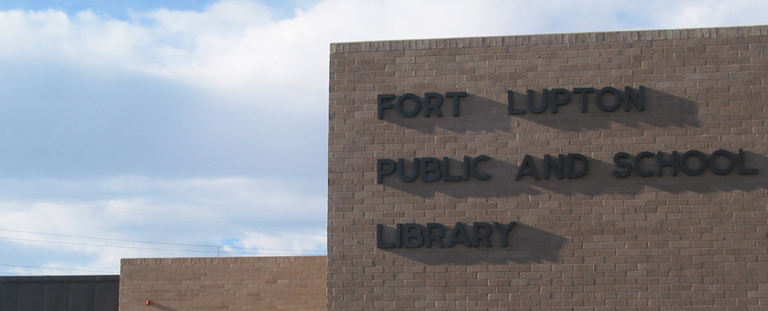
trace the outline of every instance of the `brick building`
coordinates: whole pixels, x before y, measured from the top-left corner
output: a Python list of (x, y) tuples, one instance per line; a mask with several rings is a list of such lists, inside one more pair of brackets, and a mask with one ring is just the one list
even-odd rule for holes
[(566, 34), (331, 44), (328, 248), (328, 308), (334, 310), (376, 309), (381, 310), (594, 310), (757, 310), (768, 307), (768, 199), (766, 191), (768, 184), (768, 26), (749, 27)]
[(175, 310), (198, 310), (202, 311), (223, 310), (326, 310), (326, 256), (307, 256), (305, 257), (242, 257), (206, 258), (123, 259), (121, 263), (120, 288), (119, 297), (120, 311)]

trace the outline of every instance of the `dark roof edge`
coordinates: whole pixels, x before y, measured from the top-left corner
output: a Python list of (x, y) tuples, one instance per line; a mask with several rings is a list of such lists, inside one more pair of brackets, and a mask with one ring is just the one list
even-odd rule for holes
[(88, 275), (86, 276), (0, 276), (0, 283), (25, 283), (48, 282), (46, 283), (55, 282), (104, 282), (119, 281), (120, 277), (119, 275)]
[(768, 35), (768, 25), (760, 25), (756, 26), (745, 26), (710, 28), (659, 30), (642, 30), (607, 32), (572, 33), (487, 37), (431, 39), (363, 42), (331, 43), (330, 53), (363, 52), (433, 49), (440, 48), (500, 47), (505, 46), (589, 43), (604, 42), (624, 42), (673, 39), (722, 38), (752, 36), (763, 36)]

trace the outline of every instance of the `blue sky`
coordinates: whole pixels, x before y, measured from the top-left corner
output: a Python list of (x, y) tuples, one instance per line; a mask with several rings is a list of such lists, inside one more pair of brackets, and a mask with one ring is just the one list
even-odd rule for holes
[(594, 1), (588, 5), (574, 1), (414, 1), (396, 0), (190, 1), (4, 1), (0, 3), (0, 130), (0, 258), (0, 275), (30, 275), (119, 273), (119, 258), (192, 256), (281, 255), (324, 255), (326, 240), (328, 54), (330, 42), (383, 40), (728, 26), (765, 24), (768, 5), (760, 1), (725, 2), (719, 1)]
[[(81, 11), (89, 10), (94, 12), (98, 15), (123, 20), (129, 20), (131, 12), (145, 12), (159, 9), (204, 11), (208, 7), (218, 1), (210, 0), (176, 0), (126, 1), (82, 0), (49, 1), (27, 0), (5, 0), (0, 3), (0, 10), (14, 10), (37, 11), (55, 10), (64, 12), (71, 15)], [(274, 14), (284, 17), (288, 17), (293, 16), (295, 8), (306, 8), (318, 1), (312, 0), (270, 0), (260, 2), (270, 7)]]

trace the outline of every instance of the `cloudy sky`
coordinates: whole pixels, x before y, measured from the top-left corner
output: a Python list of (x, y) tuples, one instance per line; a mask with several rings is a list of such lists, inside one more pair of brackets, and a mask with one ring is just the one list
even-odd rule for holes
[(329, 0), (257, 1), (162, 0), (120, 1), (84, 0), (5, 0), (0, 3), (0, 275), (118, 274), (120, 258), (159, 257), (325, 255), (326, 225), (328, 56), (330, 42), (366, 41), (650, 29), (687, 28), (768, 24), (766, 1), (507, 1)]

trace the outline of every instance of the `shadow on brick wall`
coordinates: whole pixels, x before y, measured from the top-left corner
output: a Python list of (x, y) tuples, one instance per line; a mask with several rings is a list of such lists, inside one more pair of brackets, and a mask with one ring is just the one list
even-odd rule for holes
[[(543, 188), (559, 194), (570, 195), (578, 194), (589, 195), (614, 194), (636, 194), (646, 192), (646, 187), (657, 189), (664, 192), (679, 194), (684, 192), (703, 193), (741, 191), (750, 191), (760, 189), (768, 189), (768, 157), (746, 151), (746, 158), (748, 163), (746, 168), (753, 168), (758, 170), (758, 174), (739, 175), (738, 170), (738, 165), (729, 173), (725, 175), (717, 175), (707, 168), (700, 175), (692, 176), (688, 175), (682, 171), (678, 171), (677, 176), (672, 176), (672, 167), (662, 168), (662, 176), (659, 177), (655, 159), (647, 161), (640, 166), (644, 171), (654, 172), (651, 176), (641, 176), (634, 172), (627, 177), (621, 178), (614, 176), (612, 172), (625, 170), (617, 165), (590, 158), (590, 170), (588, 174), (580, 179), (570, 180), (531, 180), (527, 181), (529, 186)], [(720, 168), (728, 165), (719, 164)]]
[[(513, 263), (528, 264), (548, 262), (553, 263), (560, 263), (560, 252), (569, 239), (527, 225), (518, 223), (508, 234), (508, 247), (501, 247), (500, 238), (495, 231), (491, 237), (493, 247), (482, 245), (475, 247), (468, 247), (463, 244), (457, 244), (450, 248), (428, 248), (424, 247), (418, 248), (399, 248), (377, 249), (395, 254), (429, 265), (469, 265), (492, 264), (508, 264)], [(391, 237), (394, 233), (394, 228), (387, 228), (384, 235)], [(446, 225), (446, 233), (454, 228)]]
[(178, 311), (178, 309), (172, 308), (166, 306), (153, 301), (151, 305), (146, 308), (148, 309), (152, 309), (166, 311)]
[[(468, 94), (466, 98), (462, 99), (459, 110), (459, 116), (453, 116), (453, 106), (451, 101), (447, 101), (443, 104), (441, 109), (443, 116), (438, 118), (432, 111), (430, 117), (425, 117), (423, 112), (413, 117), (406, 118), (396, 112), (395, 109), (388, 110), (383, 113), (383, 120), (392, 123), (427, 134), (431, 135), (435, 134), (435, 128), (442, 128), (455, 133), (464, 134), (475, 131), (484, 131), (493, 132), (498, 131), (505, 132), (509, 132), (513, 126), (507, 113), (507, 106), (498, 102), (472, 94)], [(405, 107), (409, 110), (415, 109), (412, 107)], [(424, 102), (424, 97), (420, 99)]]
[[(516, 180), (521, 164), (513, 164), (494, 159), (483, 164), (482, 169), (493, 177), (487, 180), (472, 179), (468, 181), (448, 182), (444, 181), (430, 182), (415, 181), (406, 183), (402, 181), (395, 175), (384, 177), (384, 185), (419, 197), (430, 198), (439, 193), (458, 198), (480, 197), (486, 198), (541, 194), (545, 190), (564, 195), (638, 194), (646, 192), (646, 187), (677, 194), (685, 192), (702, 193), (738, 191), (749, 191), (768, 188), (768, 157), (745, 150), (746, 168), (758, 170), (758, 174), (740, 175), (738, 165), (727, 175), (717, 175), (707, 168), (699, 175), (691, 176), (679, 171), (677, 176), (672, 176), (672, 167), (662, 168), (662, 176), (658, 176), (655, 158), (641, 161), (641, 169), (653, 172), (651, 176), (644, 177), (634, 173), (624, 178), (615, 177), (611, 172), (624, 169), (614, 164), (588, 157), (589, 171), (581, 178), (569, 179), (566, 174), (561, 180), (551, 173), (548, 181), (544, 176), (544, 162), (542, 158), (532, 157), (539, 174), (539, 179), (529, 175), (522, 176), (520, 180)], [(717, 167), (727, 167), (727, 164), (721, 163)], [(696, 166), (696, 162), (691, 162), (691, 166)], [(626, 160), (632, 162), (632, 156)], [(672, 156), (667, 152), (666, 157)], [(718, 160), (724, 160), (722, 156)]]
[[(575, 94), (569, 104), (558, 107), (558, 113), (552, 113), (550, 106), (544, 113), (536, 114), (529, 111), (524, 114), (508, 115), (510, 117), (535, 123), (567, 132), (611, 129), (611, 124), (621, 124), (629, 127), (636, 128), (646, 124), (661, 128), (676, 127), (680, 128), (691, 127), (699, 127), (697, 103), (691, 100), (645, 87), (645, 111), (640, 111), (633, 105), (628, 112), (621, 107), (611, 113), (600, 110), (594, 102), (595, 94), (589, 95), (586, 107), (588, 112), (581, 112), (582, 106), (580, 98)], [(516, 93), (514, 97), (515, 107), (523, 108), (527, 106), (527, 93)], [(534, 93), (534, 107), (541, 106), (538, 102), (542, 96), (541, 91)], [(610, 102), (609, 95), (604, 100)], [(506, 108), (506, 104), (498, 103)]]
[[(383, 113), (383, 120), (430, 135), (435, 134), (435, 128), (442, 128), (448, 131), (463, 134), (480, 131), (493, 132), (509, 132), (518, 126), (521, 121), (531, 122), (563, 131), (575, 132), (608, 129), (615, 123), (635, 128), (645, 124), (661, 128), (678, 127), (699, 127), (698, 114), (698, 106), (694, 101), (652, 89), (645, 88), (645, 111), (639, 111), (633, 105), (629, 111), (624, 111), (623, 106), (612, 112), (605, 112), (599, 109), (594, 102), (594, 92), (588, 97), (587, 112), (581, 113), (581, 101), (578, 95), (574, 95), (569, 104), (558, 107), (558, 113), (553, 113), (550, 106), (543, 113), (535, 114), (529, 111), (524, 114), (508, 114), (508, 106), (506, 102), (501, 102), (471, 94), (462, 100), (460, 106), (460, 115), (454, 118), (452, 102), (446, 101), (442, 106), (443, 117), (431, 116), (426, 118), (422, 112), (412, 118), (406, 118), (398, 114), (395, 109), (387, 110)], [(514, 92), (513, 100), (516, 108), (525, 108), (528, 94), (524, 92)], [(539, 107), (542, 94), (534, 91), (534, 107)], [(611, 95), (607, 95), (605, 101), (609, 103)], [(405, 107), (410, 111), (414, 107)]]
[[(467, 181), (445, 181), (442, 179), (435, 182), (423, 182), (421, 178), (411, 182), (404, 182), (399, 178), (397, 173), (383, 178), (383, 185), (390, 187), (421, 197), (435, 197), (436, 191), (454, 197), (459, 197), (463, 198), (470, 197), (506, 197), (524, 194), (529, 195), (541, 194), (540, 190), (529, 187), (523, 183), (515, 182), (515, 176), (518, 166), (496, 159), (492, 159), (485, 163), (478, 165), (478, 170), (482, 173), (486, 173), (492, 176), (487, 180), (478, 180), (472, 177)], [(406, 168), (405, 174), (411, 173), (411, 169), (413, 166), (413, 161), (409, 160), (404, 160)], [(454, 174), (460, 174), (460, 168)]]

